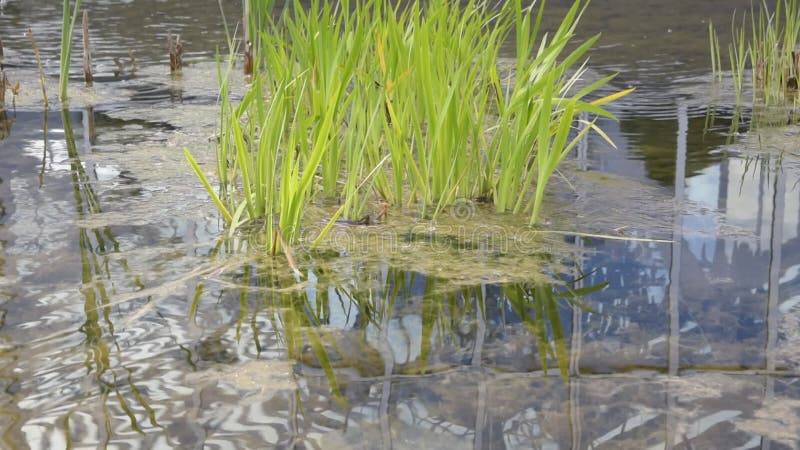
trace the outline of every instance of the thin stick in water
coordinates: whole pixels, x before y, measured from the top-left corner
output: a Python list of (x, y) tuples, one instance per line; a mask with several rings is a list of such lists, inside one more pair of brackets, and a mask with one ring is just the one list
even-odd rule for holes
[(31, 28), (29, 28), (28, 33), (29, 40), (30, 40), (32, 45), (37, 62), (42, 90), (44, 104), (46, 109), (49, 105), (49, 102), (46, 90), (46, 85), (44, 73), (39, 51)]
[(4, 70), (0, 69), (0, 110), (4, 110), (5, 97), (5, 93), (8, 83)]
[(87, 86), (91, 86), (93, 82), (93, 77), (91, 65), (91, 54), (89, 32), (88, 10), (84, 10), (83, 13), (82, 23), (83, 39), (83, 68), (85, 81)]

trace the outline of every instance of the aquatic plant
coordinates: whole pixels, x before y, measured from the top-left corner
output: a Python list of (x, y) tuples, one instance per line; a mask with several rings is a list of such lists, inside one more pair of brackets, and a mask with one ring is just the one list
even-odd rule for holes
[(74, 8), (70, 8), (71, 0), (63, 0), (62, 32), (61, 41), (60, 67), (59, 88), (59, 96), (62, 102), (68, 101), (68, 83), (73, 33), (78, 14), (81, 4), (81, 0), (76, 0)]
[[(471, 1), (460, 6), (451, 2), (431, 2), (424, 11), (414, 2), (406, 11), (388, 11), (376, 48), (387, 112), (383, 127), (395, 177), (394, 192), (381, 192), (390, 201), (402, 204), (407, 182), (413, 200), (421, 202), (423, 217), (429, 204), (435, 206), (433, 217), (460, 198), (492, 200), (497, 212), (528, 210), (531, 225), (537, 222), (544, 189), (556, 166), (587, 131), (598, 128), (591, 122), (575, 135), (572, 128), (581, 112), (611, 116), (598, 106), (630, 91), (590, 103), (583, 99), (614, 77), (608, 77), (580, 90), (575, 89), (576, 82), (585, 74), (585, 66), (574, 67), (596, 40), (595, 36), (564, 55), (565, 49), (573, 45), (574, 32), (587, 3), (575, 2), (554, 33), (538, 38), (544, 2), (534, 16), (533, 4), (525, 9), (520, 0), (508, 2), (496, 11), (488, 3)], [(501, 47), (507, 40), (512, 29), (516, 32), (516, 59), (506, 62), (501, 56)], [(530, 186), (536, 186), (536, 194), (530, 195)], [(456, 35), (459, 39), (443, 38)]]
[[(754, 104), (767, 106), (781, 104), (796, 100), (800, 67), (800, 53), (797, 49), (800, 32), (800, 9), (797, 4), (797, 0), (777, 0), (771, 11), (765, 1), (761, 3), (758, 11), (751, 11), (749, 22), (745, 14), (738, 25), (734, 14), (732, 21), (733, 39), (728, 48), (730, 67), (738, 104), (742, 103), (742, 94), (747, 85), (746, 71), (750, 70)], [(714, 78), (720, 80), (722, 76), (719, 41), (713, 26), (709, 25), (709, 40)]]
[[(232, 230), (245, 223), (260, 223), (268, 237), (273, 235), (273, 219), (290, 246), (297, 239), (304, 210), (316, 198), (335, 199), (340, 203), (318, 240), (342, 214), (351, 220), (361, 215), (373, 191), (384, 202), (396, 205), (418, 205), (422, 216), (434, 218), (461, 199), (492, 200), (497, 212), (528, 212), (530, 225), (537, 222), (547, 182), (568, 153), (591, 129), (608, 139), (592, 119), (578, 120), (579, 115), (613, 117), (601, 106), (630, 92), (626, 90), (593, 101), (587, 98), (612, 79), (611, 75), (579, 88), (578, 83), (586, 74), (585, 55), (599, 36), (574, 44), (575, 30), (587, 3), (576, 0), (553, 34), (539, 34), (545, 3), (536, 10), (515, 0), (497, 6), (474, 0), (461, 4), (440, 0), (392, 5), (385, 0), (342, 1), (315, 0), (306, 5), (298, 0), (288, 5), (277, 20), (272, 21), (271, 8), (262, 7), (247, 21), (254, 44), (253, 83), (239, 105), (227, 105), (229, 77), (220, 70), (222, 110), (217, 159), (219, 194), (215, 192), (187, 150), (187, 156)], [(507, 61), (501, 57), (501, 48), (514, 30), (517, 56)]]
[(719, 40), (717, 35), (714, 31), (713, 23), (709, 20), (709, 44), (712, 69), (712, 75), (716, 82), (721, 83), (723, 79)]

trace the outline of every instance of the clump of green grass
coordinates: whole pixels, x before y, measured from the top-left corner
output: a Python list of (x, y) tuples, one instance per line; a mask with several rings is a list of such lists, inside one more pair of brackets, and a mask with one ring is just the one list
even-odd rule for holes
[[(749, 80), (753, 94), (753, 104), (767, 106), (785, 104), (796, 100), (800, 67), (800, 53), (798, 49), (800, 34), (800, 11), (796, 0), (777, 0), (772, 11), (764, 1), (757, 11), (751, 11), (749, 22), (746, 14), (737, 25), (735, 15), (732, 20), (733, 38), (732, 42), (728, 47), (729, 63), (738, 104), (742, 103), (742, 96)], [(722, 70), (719, 40), (713, 28), (710, 24), (709, 31), (712, 60), (712, 70), (715, 79), (722, 80)], [(752, 77), (745, 77), (749, 68)]]
[[(448, 2), (432, 2), (422, 11), (418, 2), (399, 14), (388, 14), (377, 48), (389, 119), (386, 123), (385, 134), (395, 175), (394, 193), (383, 193), (390, 201), (401, 202), (408, 183), (412, 195), (411, 202), (420, 202), (423, 208), (434, 206), (433, 216), (460, 198), (491, 199), (497, 211), (529, 212), (531, 225), (537, 222), (545, 185), (558, 165), (587, 130), (596, 128), (592, 122), (575, 136), (572, 128), (581, 112), (610, 116), (600, 105), (616, 96), (590, 103), (583, 99), (612, 78), (608, 77), (579, 91), (574, 87), (585, 72), (584, 66), (575, 67), (599, 36), (595, 36), (567, 53), (567, 48), (574, 45), (574, 32), (587, 3), (576, 1), (553, 34), (539, 36), (544, 3), (536, 11), (517, 0), (508, 2), (497, 11), (487, 3), (473, 1), (461, 6)], [(501, 67), (501, 47), (515, 29), (516, 59)], [(536, 187), (535, 194), (530, 193), (531, 185)]]
[[(217, 154), (218, 193), (186, 152), (232, 231), (244, 223), (261, 223), (270, 239), (275, 224), (290, 245), (298, 238), (304, 210), (312, 200), (326, 198), (339, 203), (320, 239), (338, 217), (359, 218), (372, 195), (394, 205), (419, 207), (423, 217), (434, 218), (449, 206), (463, 199), (483, 199), (493, 202), (497, 212), (527, 213), (531, 225), (537, 223), (547, 182), (568, 153), (587, 132), (594, 130), (607, 138), (592, 119), (579, 124), (578, 115), (613, 117), (602, 106), (631, 90), (589, 101), (593, 93), (612, 79), (613, 75), (579, 88), (577, 83), (584, 77), (586, 54), (599, 36), (575, 44), (575, 30), (587, 3), (577, 0), (553, 33), (540, 32), (544, 5), (523, 7), (521, 0), (511, 0), (500, 6), (474, 0), (460, 4), (445, 0), (399, 2), (395, 6), (386, 0), (342, 1), (314, 0), (307, 6), (295, 0), (273, 21), (271, 8), (249, 6), (254, 59), (252, 86), (238, 106), (231, 104), (228, 94), (229, 77), (221, 72), (222, 88), (221, 130)], [(503, 60), (500, 49), (513, 33), (516, 40), (516, 58)]]

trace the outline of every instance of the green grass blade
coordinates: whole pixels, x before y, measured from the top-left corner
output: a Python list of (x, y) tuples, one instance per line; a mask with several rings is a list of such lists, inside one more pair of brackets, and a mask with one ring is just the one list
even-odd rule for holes
[(202, 171), (196, 161), (187, 148), (184, 148), (184, 153), (187, 159), (195, 173), (201, 181), (217, 207), (223, 215), (225, 221), (229, 224), (233, 224), (233, 218), (228, 210), (220, 199), (203, 172)]

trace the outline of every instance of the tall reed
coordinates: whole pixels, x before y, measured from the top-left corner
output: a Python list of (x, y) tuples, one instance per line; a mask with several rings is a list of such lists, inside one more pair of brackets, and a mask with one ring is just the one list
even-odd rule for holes
[(78, 14), (81, 4), (81, 0), (76, 0), (74, 8), (70, 8), (71, 0), (63, 0), (62, 32), (61, 41), (60, 69), (59, 86), (59, 96), (62, 102), (68, 101), (68, 83), (72, 44), (73, 33)]
[(721, 83), (723, 78), (722, 73), (722, 66), (721, 61), (719, 40), (714, 28), (713, 23), (709, 20), (709, 42), (712, 70), (712, 76), (715, 81)]

